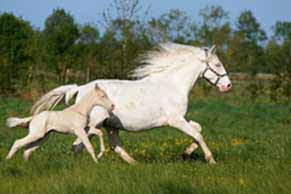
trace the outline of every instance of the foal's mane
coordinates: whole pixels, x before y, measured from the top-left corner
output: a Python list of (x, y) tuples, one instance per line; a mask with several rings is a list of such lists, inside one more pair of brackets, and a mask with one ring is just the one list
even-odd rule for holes
[(132, 72), (131, 77), (139, 79), (162, 73), (169, 69), (189, 64), (189, 59), (193, 59), (201, 52), (201, 48), (192, 46), (185, 45), (169, 42), (165, 43), (160, 44), (152, 50), (145, 53), (140, 56), (139, 61), (141, 65)]

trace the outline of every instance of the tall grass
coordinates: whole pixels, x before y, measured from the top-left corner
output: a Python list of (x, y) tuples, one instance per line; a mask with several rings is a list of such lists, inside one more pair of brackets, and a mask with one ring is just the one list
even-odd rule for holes
[[(204, 162), (202, 151), (198, 149), (191, 159), (184, 161), (180, 156), (184, 148), (191, 143), (191, 139), (178, 131), (166, 127), (146, 132), (136, 133), (121, 132), (124, 147), (139, 163), (135, 166), (130, 166), (125, 163), (115, 154), (107, 149), (105, 157), (96, 165), (86, 151), (75, 157), (71, 151), (71, 145), (74, 140), (74, 136), (66, 136), (58, 134), (52, 134), (46, 143), (32, 155), (29, 162), (23, 161), (21, 149), (10, 162), (3, 160), (14, 140), (27, 134), (26, 129), (7, 129), (4, 125), (6, 117), (13, 115), (27, 116), (31, 104), (23, 100), (1, 97), (0, 100), (0, 193), (8, 194), (33, 193), (51, 194), (56, 193), (78, 194), (87, 193), (101, 193), (108, 194), (112, 193), (139, 194), (160, 194), (220, 193), (238, 194), (243, 193), (291, 193), (291, 166), (290, 115), (291, 105), (285, 104), (281, 105), (268, 102), (256, 102), (238, 97), (227, 95), (219, 95), (215, 98), (192, 97), (187, 118), (199, 122), (203, 128), (203, 134), (218, 163), (214, 166), (210, 166)], [(97, 137), (92, 139), (95, 148), (99, 150)]]

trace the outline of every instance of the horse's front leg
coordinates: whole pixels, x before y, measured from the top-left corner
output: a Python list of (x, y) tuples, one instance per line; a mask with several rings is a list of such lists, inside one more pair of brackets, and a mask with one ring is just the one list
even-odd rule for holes
[[(194, 142), (189, 145), (184, 151), (182, 155), (184, 157), (190, 156), (195, 150), (199, 147), (197, 142), (194, 139)], [(199, 123), (195, 122), (191, 120), (188, 122), (197, 132), (201, 133), (202, 129)]]
[(212, 154), (204, 140), (201, 134), (189, 123), (182, 117), (178, 118), (170, 118), (168, 122), (169, 122), (169, 125), (178, 129), (195, 139), (199, 144), (201, 147), (205, 155), (205, 159), (211, 164), (215, 164), (216, 163), (212, 155)]
[(108, 135), (109, 140), (110, 148), (116, 153), (124, 160), (128, 163), (131, 164), (136, 164), (136, 161), (122, 148), (121, 141), (119, 135), (119, 131), (117, 129), (111, 128), (106, 128)]

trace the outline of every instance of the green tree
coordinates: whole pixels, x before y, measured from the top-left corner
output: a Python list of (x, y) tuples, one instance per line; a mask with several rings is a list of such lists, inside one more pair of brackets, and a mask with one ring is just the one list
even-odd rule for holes
[(291, 82), (291, 22), (284, 22), (278, 21), (273, 28), (273, 34), (271, 40), (267, 46), (266, 52), (267, 54), (267, 60), (270, 65), (271, 72), (275, 75), (274, 79), (272, 81), (271, 88), (271, 99), (275, 101), (290, 102), (291, 98), (291, 86), (290, 88)]
[(1, 74), (0, 79), (0, 88), (2, 91), (13, 90), (17, 89), (17, 85), (25, 83), (27, 70), (31, 62), (33, 57), (29, 51), (29, 43), (32, 36), (33, 32), (32, 28), (28, 22), (11, 14), (7, 13), (3, 13), (0, 17), (0, 70)]
[(70, 59), (71, 50), (76, 41), (79, 37), (79, 33), (78, 28), (74, 21), (73, 17), (68, 13), (66, 13), (64, 9), (55, 9), (51, 15), (46, 19), (45, 24), (45, 28), (43, 33), (45, 40), (46, 48), (48, 55), (48, 63), (59, 76), (60, 80), (64, 81), (66, 76), (67, 68), (73, 65), (72, 62), (67, 60)]
[(227, 12), (220, 6), (208, 6), (206, 7), (200, 11), (200, 15), (202, 18), (202, 24), (197, 32), (196, 39), (197, 42), (204, 46), (209, 46), (215, 44), (218, 46), (219, 51), (221, 51), (226, 48), (230, 35), (231, 31), (231, 28), (229, 22), (228, 12)]
[[(100, 41), (100, 34), (97, 28), (94, 27), (88, 24), (87, 24), (80, 29), (80, 36), (75, 46), (76, 50), (75, 55), (79, 57), (75, 57), (81, 62), (79, 62), (81, 70), (82, 71), (86, 71), (86, 81), (88, 82), (91, 78), (95, 71), (93, 71), (98, 69), (98, 65), (97, 56), (99, 51), (99, 47), (97, 43), (101, 42)], [(99, 70), (98, 73), (100, 73)]]
[(236, 30), (234, 31), (232, 39), (229, 41), (227, 55), (229, 63), (235, 64), (233, 69), (236, 71), (250, 72), (255, 73), (259, 71), (267, 71), (264, 55), (264, 49), (262, 45), (267, 38), (265, 32), (261, 29), (260, 25), (251, 11), (247, 10), (248, 11), (243, 11), (237, 19)]
[(177, 42), (184, 43), (190, 40), (194, 39), (196, 30), (196, 25), (185, 12), (182, 11), (177, 9), (173, 9), (168, 12), (164, 14), (163, 14), (158, 18), (152, 18), (148, 23), (147, 32), (151, 42), (154, 44), (156, 43), (168, 41), (173, 41)]
[(103, 37), (100, 43), (102, 46), (102, 50), (103, 54), (99, 61), (102, 65), (103, 64), (108, 67), (110, 77), (123, 79), (127, 77), (128, 73), (137, 65), (135, 60), (140, 51), (146, 49), (148, 46), (148, 40), (145, 34), (144, 22), (141, 18), (146, 15), (146, 11), (142, 13), (142, 8), (140, 4), (139, 0), (130, 0), (126, 1), (120, 0), (115, 0), (111, 7), (107, 11), (103, 12), (103, 23), (105, 27), (105, 32)]

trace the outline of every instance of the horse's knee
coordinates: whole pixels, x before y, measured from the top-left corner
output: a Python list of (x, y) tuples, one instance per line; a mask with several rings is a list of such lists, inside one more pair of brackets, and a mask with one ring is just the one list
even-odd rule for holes
[(118, 154), (121, 154), (122, 150), (123, 149), (119, 146), (115, 146), (113, 150), (115, 152)]
[(198, 132), (195, 132), (194, 134), (193, 132), (191, 136), (200, 144), (201, 144), (201, 142), (205, 141), (203, 140), (203, 136)]
[(192, 127), (196, 129), (197, 131), (201, 132), (202, 130), (202, 128), (200, 124), (196, 122), (192, 121), (188, 122), (190, 123)]
[(116, 147), (117, 149), (120, 145), (109, 143), (110, 147), (111, 150), (116, 152)]

